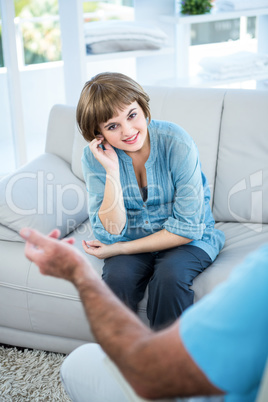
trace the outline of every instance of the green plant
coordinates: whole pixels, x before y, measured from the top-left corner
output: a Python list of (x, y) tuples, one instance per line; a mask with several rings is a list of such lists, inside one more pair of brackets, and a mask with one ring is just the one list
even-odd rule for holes
[(181, 14), (196, 15), (200, 14), (204, 14), (210, 12), (212, 7), (212, 0), (183, 0), (185, 1), (181, 1)]

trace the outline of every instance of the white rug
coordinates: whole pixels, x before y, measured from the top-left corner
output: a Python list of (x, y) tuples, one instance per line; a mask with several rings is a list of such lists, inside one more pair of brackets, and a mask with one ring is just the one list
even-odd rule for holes
[(0, 347), (0, 402), (22, 402), (26, 401), (33, 402), (50, 401), (71, 402), (66, 394), (61, 384), (60, 375), (60, 368), (65, 356), (60, 354), (43, 352), (38, 350), (19, 350), (15, 348), (8, 348)]

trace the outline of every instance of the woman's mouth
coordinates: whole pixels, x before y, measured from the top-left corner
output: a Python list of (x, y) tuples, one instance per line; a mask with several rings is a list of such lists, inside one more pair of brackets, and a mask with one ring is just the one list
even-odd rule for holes
[(139, 134), (139, 131), (137, 134), (133, 135), (133, 136), (128, 138), (128, 139), (122, 141), (128, 144), (132, 144), (136, 142)]

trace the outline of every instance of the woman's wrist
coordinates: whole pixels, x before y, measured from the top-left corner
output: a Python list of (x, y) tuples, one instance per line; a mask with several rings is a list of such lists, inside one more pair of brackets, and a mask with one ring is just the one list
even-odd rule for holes
[(130, 254), (129, 247), (129, 243), (131, 242), (120, 242), (116, 243), (118, 246), (118, 248), (119, 254), (123, 255)]
[(119, 165), (118, 167), (106, 169), (106, 176), (110, 177), (114, 179), (120, 179), (120, 174)]

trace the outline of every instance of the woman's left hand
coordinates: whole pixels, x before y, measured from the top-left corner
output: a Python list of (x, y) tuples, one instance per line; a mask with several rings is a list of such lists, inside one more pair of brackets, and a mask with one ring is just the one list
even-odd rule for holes
[(112, 244), (107, 245), (97, 240), (87, 241), (83, 240), (82, 243), (83, 248), (86, 253), (94, 256), (100, 259), (103, 259), (122, 254), (122, 247), (120, 247), (121, 242), (119, 242)]

